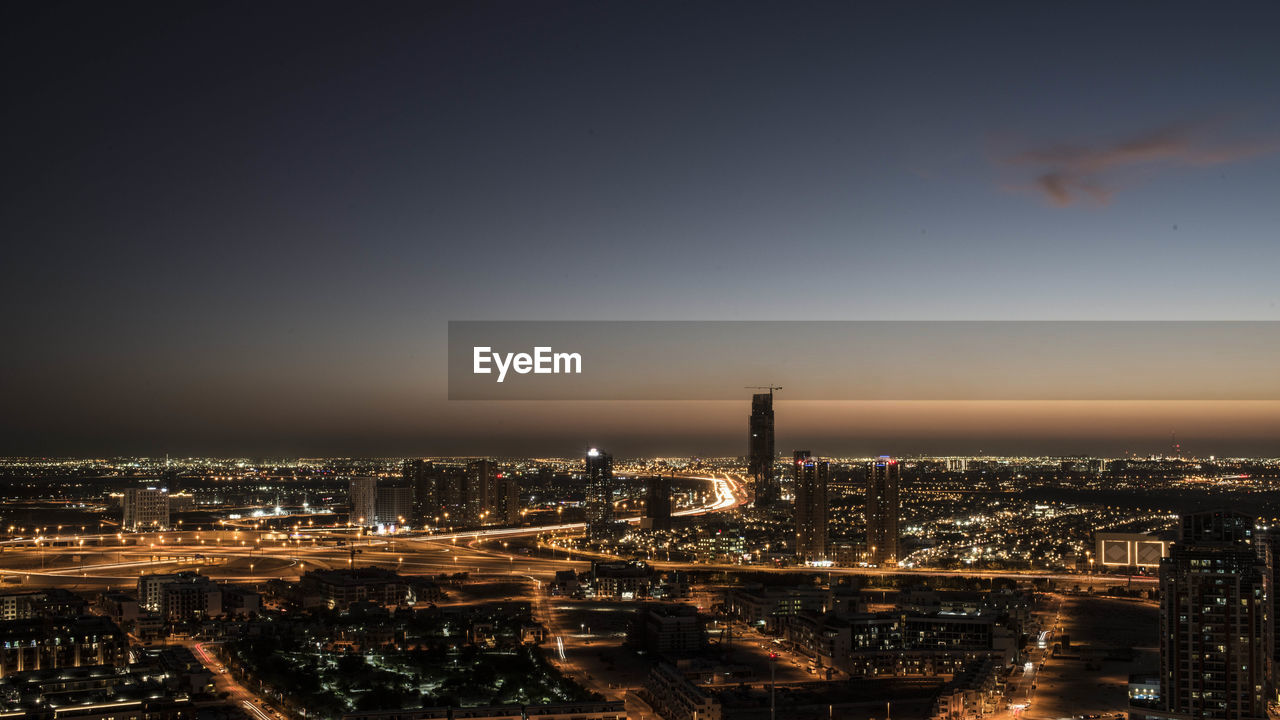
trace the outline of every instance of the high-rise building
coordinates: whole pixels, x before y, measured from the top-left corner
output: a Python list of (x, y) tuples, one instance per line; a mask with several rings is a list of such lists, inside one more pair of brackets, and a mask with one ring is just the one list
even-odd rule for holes
[(655, 475), (646, 480), (646, 498), (644, 514), (641, 520), (642, 529), (661, 530), (671, 530), (672, 523), (671, 477)]
[(486, 458), (469, 463), (465, 488), (466, 497), (464, 503), (470, 515), (477, 524), (490, 525), (516, 523), (519, 519), (519, 488), (517, 480), (513, 474), (507, 472), (499, 471), (495, 462)]
[(123, 493), (122, 506), (123, 511), (122, 526), (126, 531), (151, 531), (168, 529), (170, 521), (168, 495), (163, 489), (153, 488), (126, 488)]
[(439, 465), (421, 459), (405, 461), (401, 478), (412, 486), (414, 524), (420, 527), (452, 527), (478, 524), (479, 500), (468, 502), (468, 490), (476, 485), (469, 481), (472, 475), (483, 474), (482, 468)]
[(415, 526), (450, 527), (519, 523), (521, 515), (519, 479), (512, 473), (499, 471), (496, 463), (488, 458), (470, 461), (464, 468), (437, 465), (424, 460), (409, 460), (404, 463), (402, 473), (403, 481), (412, 488), (412, 514)]
[(794, 508), (796, 533), (795, 554), (802, 563), (827, 560), (828, 490), (830, 478), (830, 463), (812, 458), (808, 450), (796, 450), (793, 463), (795, 502)]
[(495, 522), (505, 524), (518, 524), (521, 519), (521, 504), (519, 480), (515, 473), (504, 471), (497, 473), (492, 512), (495, 518)]
[(1160, 566), (1161, 612), (1161, 702), (1169, 716), (1213, 720), (1249, 720), (1267, 718), (1268, 669), (1271, 623), (1265, 566), (1253, 542), (1254, 519), (1244, 514), (1215, 510), (1182, 517), (1181, 538)]
[(478, 459), (468, 463), (465, 480), (461, 489), (461, 506), (464, 518), (471, 524), (492, 524), (497, 520), (492, 515), (494, 489), (497, 479), (496, 463), (488, 459)]
[(352, 477), (349, 482), (349, 492), (350, 508), (349, 519), (352, 524), (360, 526), (369, 526), (376, 523), (376, 506), (378, 477)]
[(432, 527), (442, 524), (435, 519), (440, 515), (441, 510), (437, 494), (439, 472), (438, 474), (433, 463), (422, 459), (404, 460), (402, 468), (402, 480), (413, 487), (413, 524), (419, 527)]
[(876, 566), (892, 566), (897, 564), (900, 558), (899, 508), (900, 464), (887, 456), (881, 456), (868, 466), (866, 502), (867, 558), (869, 563)]
[(586, 518), (589, 525), (601, 525), (611, 523), (614, 517), (613, 508), (613, 477), (612, 456), (593, 447), (586, 453), (584, 478), (585, 484)]
[(355, 477), (350, 480), (349, 488), (350, 498), (350, 521), (354, 524), (362, 526), (392, 526), (403, 527), (411, 524), (413, 515), (413, 485), (401, 478)]
[(380, 525), (402, 528), (410, 526), (413, 513), (413, 489), (412, 485), (399, 478), (379, 478), (375, 499), (375, 522)]
[(753, 394), (751, 411), (748, 424), (748, 440), (747, 469), (753, 485), (755, 507), (765, 509), (774, 507), (780, 498), (780, 490), (775, 473), (775, 454), (773, 396), (771, 392)]
[(1270, 701), (1274, 703), (1280, 700), (1280, 616), (1276, 615), (1280, 607), (1280, 529), (1274, 527), (1255, 538), (1255, 546), (1259, 546), (1260, 552), (1267, 578), (1268, 615), (1269, 627), (1269, 651), (1270, 655), (1269, 674), (1271, 680)]

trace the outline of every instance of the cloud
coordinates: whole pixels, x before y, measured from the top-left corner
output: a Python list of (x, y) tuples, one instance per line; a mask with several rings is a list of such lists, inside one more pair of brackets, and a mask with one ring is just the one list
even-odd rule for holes
[(1190, 127), (1170, 126), (1149, 131), (1117, 143), (1099, 146), (1059, 144), (1025, 150), (1002, 158), (1002, 164), (1036, 171), (1033, 180), (1011, 186), (1014, 190), (1032, 190), (1056, 206), (1068, 206), (1087, 199), (1100, 204), (1109, 203), (1117, 189), (1134, 180), (1135, 170), (1148, 175), (1180, 167), (1205, 167), (1238, 162), (1280, 151), (1280, 140), (1237, 143), (1211, 143), (1197, 136)]

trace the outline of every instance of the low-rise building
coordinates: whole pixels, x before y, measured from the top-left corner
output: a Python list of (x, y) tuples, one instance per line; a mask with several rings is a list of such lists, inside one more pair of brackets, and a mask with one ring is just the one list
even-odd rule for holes
[(625, 710), (624, 703), (620, 701), (604, 702), (571, 703), (540, 705), (527, 705), (524, 709), (524, 720), (626, 720), (627, 716)]
[(704, 624), (695, 607), (681, 604), (650, 604), (636, 611), (629, 632), (629, 644), (651, 653), (677, 655), (692, 653), (702, 649), (706, 642)]
[(173, 582), (163, 586), (159, 613), (163, 619), (170, 622), (177, 622), (200, 619), (223, 616), (221, 587), (207, 578), (200, 578)]
[(1095, 535), (1095, 551), (1092, 557), (1096, 565), (1097, 569), (1123, 571), (1138, 569), (1154, 570), (1158, 568), (1162, 559), (1167, 557), (1175, 538), (1174, 532), (1166, 531), (1146, 533), (1133, 533), (1098, 531)]
[(352, 712), (343, 714), (342, 720), (450, 720), (450, 707), (431, 707), (425, 708)]
[(929, 720), (973, 720), (991, 714), (996, 711), (1005, 689), (1001, 680), (1000, 667), (992, 658), (984, 658), (970, 663), (954, 676), (942, 689), (936, 701), (934, 712)]
[(30, 619), (40, 617), (73, 617), (85, 614), (88, 603), (78, 595), (61, 587), (43, 590), (6, 593), (0, 596), (0, 620), (9, 620)]
[(186, 492), (179, 492), (175, 493), (169, 493), (167, 496), (170, 514), (176, 513), (189, 512), (195, 509), (195, 500), (193, 494)]
[(41, 618), (34, 620), (18, 620), (0, 621), (0, 679), (15, 673), (96, 665), (124, 666), (127, 661), (127, 646), (125, 635), (117, 625), (108, 618), (97, 616), (84, 616), (76, 618)]
[(827, 587), (799, 586), (764, 587), (759, 585), (733, 589), (725, 598), (730, 613), (750, 625), (772, 632), (780, 629), (780, 619), (790, 617), (802, 612), (825, 613), (832, 611), (834, 602), (831, 590)]
[(211, 694), (215, 691), (214, 674), (201, 663), (188, 648), (180, 645), (146, 651), (149, 663), (171, 680), (171, 685), (183, 692), (194, 695), (203, 694)]
[(629, 599), (647, 597), (655, 577), (653, 569), (646, 563), (639, 561), (598, 561), (592, 563), (591, 581), (595, 597)]
[(206, 576), (191, 572), (180, 572), (172, 574), (145, 575), (140, 577), (137, 584), (139, 605), (145, 611), (156, 614), (165, 622), (177, 622), (223, 616), (222, 587)]
[(451, 709), (450, 714), (451, 720), (524, 720), (523, 707), (519, 705), (509, 705), (505, 706), (469, 707)]
[(252, 617), (261, 613), (261, 599), (259, 593), (249, 588), (236, 585), (222, 585), (221, 589), (222, 595), (222, 612), (228, 616), (239, 616)]
[(722, 705), (715, 696), (689, 679), (672, 665), (660, 663), (652, 668), (642, 688), (635, 692), (636, 698), (645, 704), (662, 720), (722, 720)]
[(317, 597), (322, 605), (334, 609), (346, 609), (353, 603), (368, 602), (384, 606), (394, 606), (408, 603), (409, 586), (405, 578), (389, 570), (376, 567), (360, 568), (332, 570), (315, 570), (307, 572), (300, 580), (299, 589), (303, 596)]
[(1128, 693), (1129, 701), (1132, 706), (1147, 709), (1160, 708), (1161, 691), (1160, 678), (1155, 674), (1136, 674), (1129, 677), (1128, 686)]
[(537, 705), (515, 705), (459, 708), (437, 707), (412, 709), (352, 712), (342, 715), (343, 720), (627, 720), (624, 703), (616, 701), (593, 702)]
[(573, 570), (562, 570), (556, 572), (554, 577), (549, 586), (549, 591), (552, 596), (567, 596), (577, 594), (581, 588), (581, 583), (577, 572)]
[(98, 607), (115, 622), (123, 627), (132, 623), (139, 617), (141, 609), (136, 597), (124, 592), (108, 592), (101, 595), (98, 602)]
[(172, 682), (172, 677), (151, 667), (123, 670), (115, 665), (86, 665), (56, 670), (33, 670), (9, 674), (0, 681), (0, 718), (19, 718), (33, 720), (195, 720), (197, 712), (186, 691)]
[(997, 628), (994, 615), (910, 615), (894, 612), (846, 614), (801, 613), (789, 618), (783, 635), (802, 652), (822, 665), (836, 668), (855, 676), (931, 676), (953, 674), (974, 661), (989, 657), (1004, 658), (1005, 652), (996, 644)]

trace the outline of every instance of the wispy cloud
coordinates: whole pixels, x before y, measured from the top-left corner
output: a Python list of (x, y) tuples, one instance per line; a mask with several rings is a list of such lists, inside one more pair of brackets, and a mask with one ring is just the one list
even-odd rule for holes
[(1003, 164), (1035, 171), (1034, 178), (1011, 187), (1018, 190), (1032, 190), (1056, 206), (1068, 206), (1084, 200), (1106, 205), (1120, 187), (1133, 180), (1133, 170), (1141, 170), (1148, 174), (1180, 167), (1204, 167), (1234, 163), (1280, 151), (1280, 140), (1227, 143), (1213, 142), (1201, 137), (1190, 127), (1170, 126), (1146, 132), (1117, 143), (1096, 145), (1056, 144), (1022, 151), (1000, 158)]

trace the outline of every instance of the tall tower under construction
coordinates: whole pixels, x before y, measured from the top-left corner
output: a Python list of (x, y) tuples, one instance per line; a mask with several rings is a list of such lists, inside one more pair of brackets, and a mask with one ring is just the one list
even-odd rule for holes
[(767, 509), (774, 507), (780, 499), (780, 487), (775, 474), (774, 461), (775, 452), (773, 396), (772, 389), (766, 393), (757, 393), (753, 395), (751, 413), (749, 417), (747, 467), (754, 491), (754, 504), (756, 508)]

